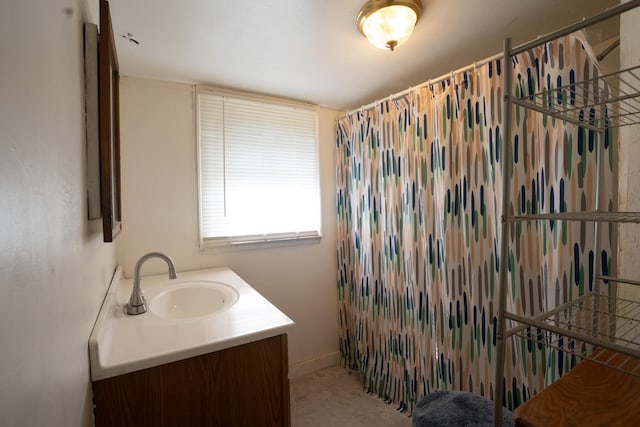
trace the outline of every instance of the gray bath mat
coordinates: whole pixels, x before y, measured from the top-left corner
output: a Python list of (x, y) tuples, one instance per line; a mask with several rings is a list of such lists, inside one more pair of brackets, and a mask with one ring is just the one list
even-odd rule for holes
[[(434, 391), (420, 400), (414, 408), (412, 416), (413, 426), (420, 427), (483, 426), (493, 426), (493, 413), (494, 405), (492, 401), (483, 397), (468, 392), (450, 391)], [(513, 414), (503, 407), (503, 426), (511, 427), (514, 425)]]

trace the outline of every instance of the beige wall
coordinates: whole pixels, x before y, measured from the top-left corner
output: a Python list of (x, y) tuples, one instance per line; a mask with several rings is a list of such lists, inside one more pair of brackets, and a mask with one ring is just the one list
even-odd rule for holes
[[(634, 125), (620, 128), (619, 172), (618, 176), (619, 202), (619, 210), (640, 212), (640, 193), (637, 188), (640, 182), (640, 125)], [(635, 224), (622, 224), (619, 228), (619, 251), (618, 255), (619, 275), (623, 277), (640, 280), (640, 263), (638, 263), (638, 254), (640, 254), (640, 227)], [(621, 19), (621, 35), (620, 60), (622, 69), (640, 64), (640, 9), (635, 9), (623, 15)], [(640, 300), (640, 287), (622, 286), (620, 290), (620, 297), (630, 297)]]
[[(115, 265), (115, 245), (102, 243), (101, 221), (87, 221), (85, 190), (85, 161), (82, 18), (81, 0), (3, 0), (0, 5), (0, 191), (0, 423), (4, 426), (69, 426), (92, 425), (92, 420), (87, 342)], [(72, 8), (70, 14), (63, 12), (66, 7)]]
[[(198, 245), (196, 146), (193, 86), (129, 77), (121, 79), (123, 230), (117, 241), (118, 260), (130, 278), (137, 258), (149, 251), (162, 251), (172, 257), (179, 271), (221, 266), (229, 266), (297, 323), (289, 337), (289, 358), (293, 375), (338, 362), (338, 341), (335, 236), (335, 162), (334, 157), (335, 111), (319, 109), (319, 135), (323, 230), (324, 236), (320, 242), (211, 250), (202, 254)], [(150, 261), (144, 268), (143, 275), (164, 272), (167, 267), (160, 262)]]

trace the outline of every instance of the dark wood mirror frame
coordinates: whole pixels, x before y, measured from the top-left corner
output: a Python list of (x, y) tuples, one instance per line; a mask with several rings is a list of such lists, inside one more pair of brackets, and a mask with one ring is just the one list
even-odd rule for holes
[(105, 0), (100, 0), (99, 71), (100, 162), (101, 212), (102, 210), (104, 242), (112, 242), (121, 230), (122, 226), (121, 217), (120, 155), (119, 102), (119, 70), (114, 37), (110, 15), (109, 3)]

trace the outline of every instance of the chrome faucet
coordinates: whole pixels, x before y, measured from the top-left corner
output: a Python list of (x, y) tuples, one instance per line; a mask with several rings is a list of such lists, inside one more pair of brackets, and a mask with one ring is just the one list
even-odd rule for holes
[(142, 256), (137, 262), (135, 266), (133, 288), (131, 296), (126, 308), (126, 313), (130, 315), (136, 315), (145, 313), (147, 310), (146, 301), (142, 293), (141, 286), (140, 270), (144, 262), (151, 258), (160, 258), (167, 262), (169, 269), (169, 279), (176, 279), (177, 277), (175, 266), (170, 257), (158, 252), (151, 252)]

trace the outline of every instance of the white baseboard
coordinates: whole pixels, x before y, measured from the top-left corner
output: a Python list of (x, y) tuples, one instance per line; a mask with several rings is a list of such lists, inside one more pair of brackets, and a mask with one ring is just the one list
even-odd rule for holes
[(329, 353), (318, 357), (293, 364), (289, 366), (289, 378), (293, 378), (307, 374), (318, 370), (324, 368), (338, 365), (340, 362), (340, 353), (336, 351), (336, 352)]

